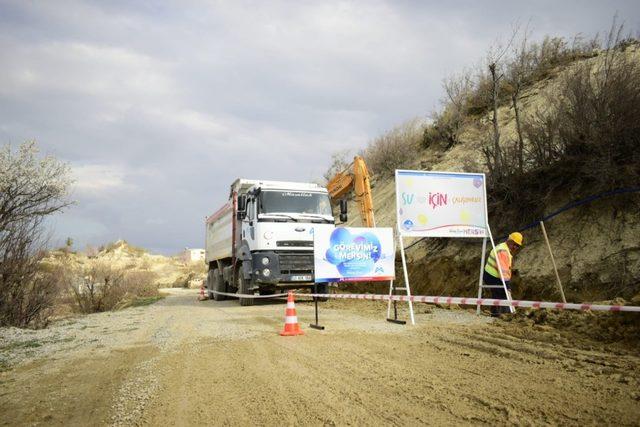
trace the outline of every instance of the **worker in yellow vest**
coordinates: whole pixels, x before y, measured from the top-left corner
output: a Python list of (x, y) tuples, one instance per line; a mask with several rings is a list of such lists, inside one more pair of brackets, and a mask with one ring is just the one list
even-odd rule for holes
[[(498, 268), (500, 269), (507, 288), (509, 292), (511, 291), (510, 282), (511, 284), (513, 259), (521, 250), (523, 243), (523, 236), (518, 231), (510, 234), (507, 241), (498, 245), (491, 252), (487, 260), (483, 276), (484, 285), (489, 287), (492, 299), (507, 299)], [(497, 317), (502, 313), (506, 313), (510, 312), (509, 307), (491, 306), (491, 315)]]

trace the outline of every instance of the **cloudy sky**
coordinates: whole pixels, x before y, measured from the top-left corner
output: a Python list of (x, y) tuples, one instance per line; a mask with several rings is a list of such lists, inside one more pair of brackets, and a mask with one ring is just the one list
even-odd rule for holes
[(529, 22), (535, 40), (546, 34), (563, 36), (588, 35), (607, 29), (615, 12), (635, 34), (640, 27), (640, 1), (370, 1), (354, 2), (312, 1), (46, 1), (0, 1), (0, 145), (36, 139), (42, 150), (71, 164), (76, 180), (72, 196), (78, 203), (53, 221), (57, 242), (73, 236), (77, 247), (123, 238), (157, 252), (173, 254), (185, 247), (203, 247), (203, 218), (226, 200), (229, 185), (236, 177), (308, 181), (320, 178), (333, 151), (362, 148), (371, 138), (410, 118), (427, 115), (439, 105), (443, 77), (479, 63), (491, 43), (508, 37), (514, 24)]

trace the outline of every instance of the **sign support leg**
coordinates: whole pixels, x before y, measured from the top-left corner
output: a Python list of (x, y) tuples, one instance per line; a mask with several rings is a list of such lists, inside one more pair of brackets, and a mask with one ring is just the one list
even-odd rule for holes
[[(324, 326), (319, 325), (318, 314), (318, 298), (314, 296), (315, 314), (315, 324), (308, 325), (312, 328), (319, 330), (325, 330)], [(317, 294), (317, 283), (314, 282), (314, 294)]]
[(395, 294), (394, 290), (399, 289), (394, 286), (394, 281), (390, 281), (390, 288), (388, 306), (387, 313), (387, 317), (386, 319), (388, 322), (405, 325), (406, 321), (398, 319), (397, 305), (397, 301), (393, 299), (393, 311), (394, 315), (392, 319), (390, 316), (391, 306), (392, 301), (391, 298)]
[(391, 306), (392, 300), (391, 302), (391, 297), (393, 294), (394, 284), (394, 280), (391, 280), (389, 284), (389, 294), (388, 292), (389, 297), (387, 311), (387, 319), (391, 318), (390, 317), (391, 311)]
[[(487, 238), (486, 235), (483, 239), (482, 252), (481, 258), (479, 278), (478, 289), (478, 299), (482, 299), (483, 279), (483, 275), (485, 260), (486, 252)], [(481, 310), (481, 307), (478, 303), (477, 308), (477, 315), (479, 315)]]
[[(498, 270), (503, 287), (506, 297), (507, 301), (511, 301), (511, 295), (506, 285), (502, 269), (498, 260), (496, 255), (496, 259), (498, 263)], [(487, 228), (492, 247), (494, 252), (496, 252), (495, 249), (495, 245), (491, 231), (488, 222), (487, 224)], [(515, 311), (515, 308), (513, 306), (509, 306), (509, 310), (512, 315)]]
[(411, 295), (410, 286), (407, 267), (406, 263), (406, 259), (402, 234), (398, 232), (399, 238), (404, 275), (405, 282), (406, 292), (408, 299), (410, 315), (411, 323), (413, 325), (415, 325), (415, 320), (413, 308), (413, 304), (411, 300)]

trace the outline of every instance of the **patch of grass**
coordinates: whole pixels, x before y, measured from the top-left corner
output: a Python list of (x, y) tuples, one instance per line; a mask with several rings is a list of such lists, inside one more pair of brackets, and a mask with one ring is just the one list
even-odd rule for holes
[(137, 298), (132, 301), (130, 306), (133, 307), (145, 306), (150, 305), (159, 301), (165, 298), (166, 296), (167, 295), (160, 295), (148, 297), (141, 297)]
[(120, 308), (137, 307), (142, 307), (146, 305), (150, 305), (155, 303), (166, 297), (166, 295), (161, 294), (159, 295), (155, 295), (151, 297), (136, 297)]
[(8, 351), (17, 349), (30, 348), (35, 348), (39, 347), (43, 345), (42, 343), (34, 339), (30, 340), (24, 341), (19, 341), (11, 343), (5, 346), (0, 347), (0, 351)]
[(2, 359), (0, 359), (0, 372), (4, 372), (10, 370), (11, 368), (11, 366), (9, 364), (9, 363)]

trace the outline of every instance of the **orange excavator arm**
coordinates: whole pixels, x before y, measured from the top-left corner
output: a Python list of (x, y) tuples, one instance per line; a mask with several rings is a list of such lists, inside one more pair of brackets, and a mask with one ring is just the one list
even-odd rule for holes
[(372, 196), (370, 184), (370, 176), (364, 159), (360, 156), (355, 156), (354, 161), (346, 170), (338, 173), (331, 179), (327, 185), (327, 189), (332, 201), (336, 201), (342, 198), (349, 192), (354, 190), (356, 202), (358, 203), (363, 224), (368, 227), (375, 227)]

